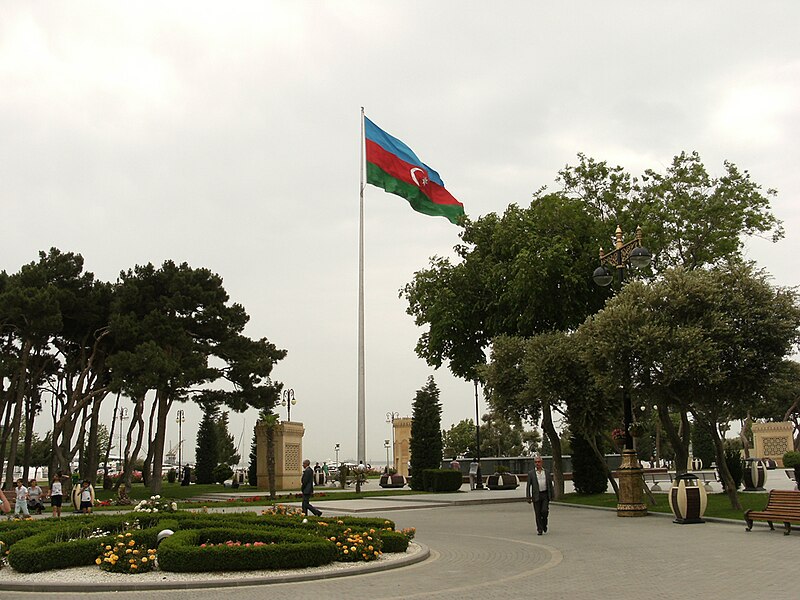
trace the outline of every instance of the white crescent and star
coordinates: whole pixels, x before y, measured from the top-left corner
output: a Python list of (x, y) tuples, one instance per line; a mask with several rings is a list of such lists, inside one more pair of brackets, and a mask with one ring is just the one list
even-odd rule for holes
[[(415, 167), (410, 170), (410, 175), (415, 184), (419, 187), (427, 185), (429, 181), (426, 173), (422, 168)], [(422, 174), (421, 180), (418, 180), (416, 172), (418, 172)]]

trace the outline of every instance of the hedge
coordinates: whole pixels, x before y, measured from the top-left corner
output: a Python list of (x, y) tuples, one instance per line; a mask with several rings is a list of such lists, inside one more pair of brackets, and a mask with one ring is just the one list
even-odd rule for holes
[(460, 471), (449, 469), (427, 469), (422, 472), (423, 489), (432, 492), (454, 492), (459, 490), (462, 484), (462, 475)]
[[(333, 542), (319, 536), (285, 531), (266, 529), (260, 532), (244, 529), (210, 528), (202, 529), (182, 530), (163, 540), (158, 550), (158, 563), (161, 570), (179, 572), (198, 572), (287, 569), (319, 566), (333, 562), (336, 551)], [(247, 543), (264, 542), (264, 546), (229, 546), (224, 544), (229, 541)], [(200, 547), (207, 543), (216, 544), (210, 547)]]
[[(405, 552), (409, 540), (403, 533), (394, 531), (394, 521), (379, 518), (341, 517), (327, 519), (281, 515), (178, 513), (129, 513), (117, 515), (89, 515), (60, 520), (17, 521), (0, 523), (0, 539), (9, 549), (8, 558), (10, 566), (21, 572), (35, 572), (95, 564), (103, 546), (112, 543), (120, 533), (130, 532), (136, 542), (152, 548), (156, 547), (158, 533), (166, 528), (176, 532), (159, 545), (159, 564), (163, 570), (236, 570), (310, 567), (331, 562), (336, 554), (335, 546), (328, 538), (338, 536), (349, 527), (353, 531), (375, 530), (384, 552)], [(215, 544), (231, 540), (245, 543), (259, 541), (269, 542), (269, 546), (230, 548), (192, 548), (188, 542), (195, 534)], [(209, 564), (208, 556), (216, 558), (216, 567)], [(130, 529), (135, 520), (142, 529)]]

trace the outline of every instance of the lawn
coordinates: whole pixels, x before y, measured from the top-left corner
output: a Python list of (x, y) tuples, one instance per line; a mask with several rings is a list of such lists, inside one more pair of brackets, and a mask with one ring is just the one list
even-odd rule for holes
[[(708, 494), (708, 505), (705, 513), (705, 517), (723, 518), (739, 520), (743, 520), (743, 511), (750, 509), (762, 509), (766, 506), (768, 493), (739, 493), (738, 498), (744, 510), (740, 511), (732, 508), (726, 494), (720, 493)], [(562, 501), (566, 503), (588, 505), (602, 507), (615, 508), (617, 504), (617, 497), (613, 494), (580, 495), (575, 493), (565, 494)], [(667, 494), (653, 494), (657, 504), (652, 505), (647, 498), (642, 499), (650, 512), (671, 513)]]
[[(181, 508), (199, 508), (203, 506), (223, 505), (228, 506), (266, 506), (282, 502), (301, 500), (300, 492), (279, 492), (274, 501), (270, 500), (268, 492), (248, 485), (241, 485), (238, 489), (226, 488), (218, 484), (181, 486), (178, 482), (172, 483), (164, 482), (160, 494), (162, 498), (182, 502)], [(329, 500), (346, 500), (379, 496), (413, 495), (423, 493), (406, 489), (377, 490), (363, 491), (359, 493), (352, 491), (329, 491), (333, 488), (317, 488), (313, 498)], [(240, 499), (216, 502), (185, 502), (190, 498), (214, 493), (225, 493), (248, 494)], [(108, 507), (96, 507), (101, 510), (121, 509), (125, 508), (113, 504), (117, 497), (116, 490), (105, 490), (100, 485), (96, 489), (96, 497), (98, 501), (111, 500), (112, 505)], [(149, 488), (141, 484), (134, 484), (129, 491), (129, 497), (134, 505), (141, 500), (150, 498), (151, 494)]]

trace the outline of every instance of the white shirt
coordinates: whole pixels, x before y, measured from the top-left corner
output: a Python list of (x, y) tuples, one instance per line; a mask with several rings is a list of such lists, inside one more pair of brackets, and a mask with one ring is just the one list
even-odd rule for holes
[(546, 473), (544, 469), (536, 469), (536, 473), (539, 489), (539, 491), (548, 491), (547, 481), (546, 477)]
[(51, 495), (62, 495), (62, 485), (60, 481), (54, 481), (51, 486)]

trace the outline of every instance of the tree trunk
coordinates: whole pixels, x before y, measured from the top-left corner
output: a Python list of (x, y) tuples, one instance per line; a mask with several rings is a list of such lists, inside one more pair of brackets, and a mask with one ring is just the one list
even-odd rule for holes
[(561, 443), (558, 433), (553, 425), (551, 407), (547, 402), (542, 402), (542, 428), (550, 441), (552, 449), (552, 466), (554, 485), (555, 500), (562, 498), (564, 494), (564, 480)]
[(740, 430), (739, 435), (744, 453), (744, 458), (750, 458), (750, 443), (745, 432), (752, 422), (752, 419), (748, 413), (747, 419), (741, 420), (741, 426)]
[(152, 456), (152, 478), (150, 488), (153, 495), (160, 494), (163, 480), (162, 474), (163, 460), (167, 423), (167, 419), (172, 403), (171, 399), (166, 391), (156, 393), (156, 401), (158, 405), (158, 410), (157, 425), (155, 435), (155, 441)]
[(12, 421), (10, 425), (10, 440), (9, 449), (7, 457), (6, 480), (7, 485), (13, 480), (14, 468), (17, 458), (17, 452), (21, 420), (25, 394), (25, 383), (27, 379), (27, 368), (29, 356), (33, 345), (30, 340), (25, 340), (20, 353), (20, 365), (14, 377), (17, 385), (9, 390), (13, 389), (14, 399), (15, 404)]
[(679, 411), (681, 419), (681, 424), (680, 431), (676, 428), (670, 417), (668, 405), (660, 403), (657, 406), (657, 410), (662, 429), (670, 441), (675, 453), (675, 465), (676, 474), (686, 473), (689, 454), (690, 430), (690, 426), (686, 411)]
[(731, 504), (732, 508), (741, 511), (742, 507), (739, 501), (736, 487), (726, 462), (724, 452), (723, 444), (716, 425), (716, 419), (712, 420), (700, 420), (695, 413), (695, 420), (710, 431), (714, 444), (717, 464), (724, 491), (727, 495)]
[(607, 478), (611, 485), (614, 492), (619, 500), (619, 490), (617, 482), (613, 475), (613, 471), (609, 468), (604, 455), (597, 445), (596, 435), (587, 435), (583, 437), (587, 441), (593, 452), (603, 466)]

